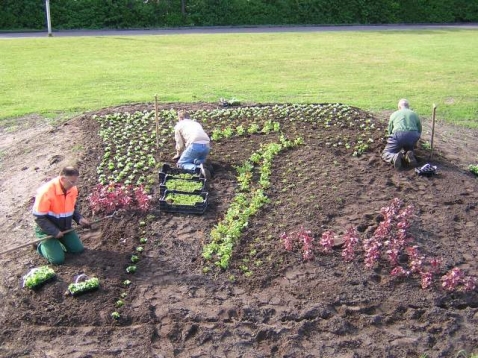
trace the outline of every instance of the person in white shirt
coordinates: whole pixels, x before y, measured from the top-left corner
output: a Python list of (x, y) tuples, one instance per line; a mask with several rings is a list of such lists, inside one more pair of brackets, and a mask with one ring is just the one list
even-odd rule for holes
[(176, 154), (173, 158), (173, 160), (178, 160), (177, 165), (180, 168), (188, 170), (194, 170), (199, 167), (204, 177), (210, 179), (210, 173), (208, 169), (204, 167), (204, 164), (211, 148), (210, 143), (210, 138), (204, 130), (200, 123), (190, 118), (190, 116), (188, 112), (181, 110), (178, 113), (178, 122), (175, 127)]

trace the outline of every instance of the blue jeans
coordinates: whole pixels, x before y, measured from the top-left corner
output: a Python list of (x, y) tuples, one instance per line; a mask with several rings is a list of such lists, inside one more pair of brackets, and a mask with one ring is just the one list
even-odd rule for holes
[(206, 158), (210, 151), (210, 148), (208, 144), (203, 144), (193, 143), (187, 147), (182, 154), (177, 164), (181, 168), (188, 170), (195, 170), (198, 166), (206, 161)]
[(387, 138), (387, 143), (382, 153), (382, 158), (387, 162), (391, 163), (397, 155), (402, 149), (406, 151), (413, 150), (416, 144), (420, 138), (420, 134), (416, 131), (407, 131), (405, 132), (398, 132), (394, 133)]

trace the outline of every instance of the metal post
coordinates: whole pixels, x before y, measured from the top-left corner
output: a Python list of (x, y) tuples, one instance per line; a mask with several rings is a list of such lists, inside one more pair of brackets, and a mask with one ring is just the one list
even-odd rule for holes
[(51, 37), (52, 35), (51, 25), (50, 8), (50, 2), (49, 0), (45, 0), (46, 8), (47, 22), (48, 32), (48, 36)]

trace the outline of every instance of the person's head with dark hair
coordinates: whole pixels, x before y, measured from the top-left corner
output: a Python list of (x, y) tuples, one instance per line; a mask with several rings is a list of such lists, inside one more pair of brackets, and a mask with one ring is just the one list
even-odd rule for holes
[(63, 176), (79, 176), (79, 171), (76, 167), (72, 166), (64, 166), (60, 172), (60, 175)]
[(183, 110), (179, 110), (178, 113), (178, 118), (179, 120), (186, 119), (190, 119), (190, 115), (187, 111)]
[(76, 167), (72, 166), (64, 166), (60, 172), (60, 181), (62, 186), (67, 190), (77, 185), (78, 181), (79, 174), (79, 170)]

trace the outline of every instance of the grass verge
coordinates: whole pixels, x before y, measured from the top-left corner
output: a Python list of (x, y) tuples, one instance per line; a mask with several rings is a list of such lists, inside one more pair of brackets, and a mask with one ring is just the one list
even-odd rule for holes
[(216, 102), (220, 98), (236, 98), (243, 102), (287, 102), (310, 103), (339, 102), (370, 110), (394, 110), (399, 98), (406, 97), (421, 116), (430, 117), (433, 103), (438, 104), (437, 119), (471, 127), (478, 127), (478, 68), (475, 64), (478, 53), (478, 30), (447, 29), (410, 31), (270, 33), (204, 34), (145, 36), (29, 38), (0, 40), (0, 119), (35, 113), (52, 116), (135, 102), (151, 102), (157, 93), (161, 102)]

